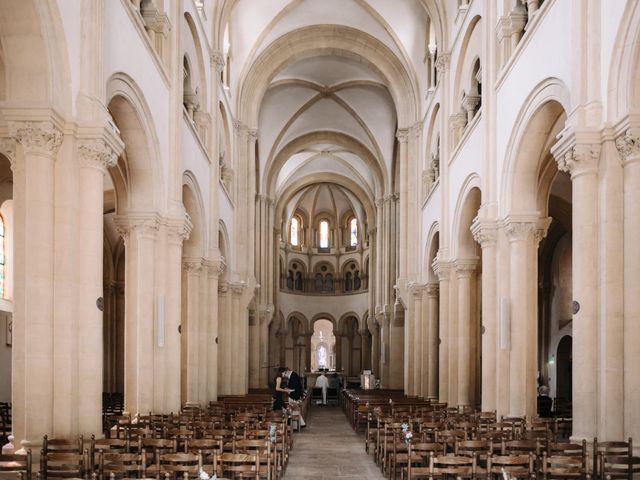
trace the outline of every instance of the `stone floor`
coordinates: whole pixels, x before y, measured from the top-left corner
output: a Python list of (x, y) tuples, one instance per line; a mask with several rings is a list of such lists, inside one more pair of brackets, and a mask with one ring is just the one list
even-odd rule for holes
[(385, 479), (371, 456), (367, 455), (364, 448), (364, 438), (353, 431), (341, 409), (337, 407), (319, 407), (315, 406), (310, 409), (307, 419), (307, 427), (298, 433), (294, 433), (294, 445), (284, 479), (291, 480), (367, 479), (372, 480)]

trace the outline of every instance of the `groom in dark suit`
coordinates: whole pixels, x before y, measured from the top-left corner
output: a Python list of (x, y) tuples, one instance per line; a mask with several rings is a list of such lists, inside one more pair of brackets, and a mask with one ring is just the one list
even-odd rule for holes
[[(287, 367), (284, 374), (288, 379), (287, 385), (287, 389), (289, 389), (289, 403), (294, 405), (300, 402), (302, 399), (304, 391), (303, 389), (302, 382), (298, 374)], [(300, 413), (300, 426), (305, 428), (306, 424), (301, 414)]]

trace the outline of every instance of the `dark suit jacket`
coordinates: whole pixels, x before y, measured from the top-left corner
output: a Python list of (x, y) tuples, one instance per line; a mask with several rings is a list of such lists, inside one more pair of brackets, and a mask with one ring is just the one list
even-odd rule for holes
[(287, 388), (294, 390), (289, 394), (289, 398), (291, 398), (294, 400), (300, 400), (303, 395), (303, 389), (301, 380), (298, 374), (292, 371), (292, 372), (288, 380)]

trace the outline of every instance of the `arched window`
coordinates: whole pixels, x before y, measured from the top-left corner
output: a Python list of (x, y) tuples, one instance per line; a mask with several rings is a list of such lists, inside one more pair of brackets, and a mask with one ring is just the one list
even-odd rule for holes
[(325, 220), (324, 220), (320, 222), (320, 240), (319, 244), (320, 248), (329, 248), (329, 223)]
[(350, 246), (357, 246), (358, 242), (357, 235), (357, 220), (358, 219), (354, 218), (350, 220)]
[(5, 236), (5, 225), (4, 218), (0, 215), (0, 298), (5, 298), (5, 289), (6, 267), (6, 258), (5, 253), (6, 249)]
[(299, 220), (295, 217), (293, 217), (291, 221), (290, 236), (290, 241), (291, 245), (298, 246), (299, 244)]

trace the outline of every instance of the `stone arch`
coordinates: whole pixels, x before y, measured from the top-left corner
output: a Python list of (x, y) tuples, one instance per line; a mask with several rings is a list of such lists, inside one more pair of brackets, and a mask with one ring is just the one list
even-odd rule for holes
[(299, 333), (301, 334), (312, 333), (312, 325), (304, 314), (298, 311), (293, 311), (288, 314), (285, 321), (285, 327), (287, 330), (291, 320), (293, 319), (297, 319), (302, 327), (302, 329)]
[(109, 170), (115, 186), (117, 207), (118, 214), (128, 211), (158, 211), (163, 197), (162, 167), (160, 164), (159, 142), (148, 105), (140, 89), (131, 77), (123, 73), (118, 73), (111, 76), (107, 84), (108, 109), (116, 125), (125, 144), (125, 150), (117, 165)]
[(344, 333), (346, 321), (350, 318), (355, 318), (358, 324), (359, 328), (360, 328), (362, 321), (361, 317), (357, 313), (353, 311), (350, 311), (343, 314), (338, 321), (337, 326), (338, 324), (338, 331)]
[(71, 76), (63, 27), (56, 3), (37, 0), (13, 0), (0, 4), (0, 44), (3, 73), (4, 87), (0, 93), (0, 100), (22, 101), (33, 106), (46, 106), (53, 105), (59, 112), (70, 112), (72, 104), (71, 99)]
[(201, 43), (193, 17), (189, 12), (185, 12), (184, 15), (185, 20), (189, 28), (189, 32), (195, 48), (195, 60), (197, 64), (198, 84), (199, 89), (198, 95), (201, 100), (200, 105), (204, 107), (204, 110), (207, 110), (208, 103), (207, 84), (205, 72), (205, 64), (203, 54), (204, 49)]
[(313, 332), (313, 328), (316, 321), (321, 319), (328, 320), (333, 324), (333, 330), (335, 334), (338, 330), (338, 323), (335, 318), (330, 314), (325, 312), (323, 313), (319, 313), (313, 316), (309, 324), (310, 331)]
[(258, 124), (259, 109), (270, 82), (278, 72), (287, 66), (302, 59), (329, 53), (335, 55), (350, 58), (366, 65), (385, 79), (396, 107), (399, 125), (405, 128), (411, 126), (416, 122), (420, 105), (418, 88), (411, 76), (402, 63), (386, 45), (369, 34), (350, 27), (333, 25), (315, 25), (297, 29), (282, 36), (273, 42), (261, 53), (245, 76), (239, 80), (240, 85), (237, 111), (240, 119), (252, 127)]
[[(456, 65), (453, 89), (454, 101), (457, 102), (462, 99), (462, 95), (465, 90), (466, 84), (465, 80), (470, 74), (473, 64), (477, 55), (470, 49), (473, 48), (473, 43), (470, 41), (477, 28), (482, 28), (481, 17), (477, 15), (470, 21), (463, 38), (457, 64)], [(473, 59), (468, 65), (466, 61), (470, 52)]]
[(627, 1), (612, 51), (611, 61), (609, 66), (608, 89), (608, 99), (607, 103), (608, 109), (608, 119), (613, 122), (617, 121), (629, 111), (638, 111), (640, 107), (640, 94), (638, 90), (640, 71), (640, 3)]
[(424, 266), (424, 277), (427, 283), (437, 283), (438, 279), (433, 270), (432, 265), (437, 255), (439, 249), (440, 235), (440, 228), (438, 222), (433, 222), (429, 230), (425, 247)]
[(563, 82), (556, 78), (548, 78), (537, 85), (528, 96), (515, 122), (506, 150), (501, 182), (500, 203), (502, 216), (513, 212), (520, 213), (536, 213), (544, 218), (547, 213), (547, 204), (549, 191), (557, 170), (553, 159), (542, 154), (551, 147), (550, 142), (555, 142), (555, 134), (562, 130), (567, 112), (571, 111), (569, 90)]
[(315, 145), (330, 143), (343, 147), (356, 155), (371, 166), (376, 182), (376, 187), (383, 191), (388, 181), (387, 171), (382, 159), (377, 158), (364, 144), (355, 138), (345, 133), (333, 131), (321, 131), (317, 132), (311, 132), (300, 136), (290, 141), (275, 154), (272, 158), (268, 159), (263, 177), (263, 188), (267, 195), (272, 195), (276, 188), (276, 183), (278, 174), (290, 157), (302, 150)]
[(470, 230), (471, 223), (477, 215), (480, 206), (481, 188), (481, 181), (479, 175), (473, 173), (465, 181), (460, 191), (456, 206), (453, 225), (454, 227), (452, 238), (454, 240), (453, 249), (453, 258), (472, 258), (477, 256), (477, 245)]
[(365, 209), (367, 220), (369, 222), (374, 222), (376, 217), (374, 204), (372, 200), (374, 194), (369, 191), (363, 186), (344, 176), (332, 173), (324, 173), (320, 174), (316, 173), (305, 176), (288, 185), (286, 188), (276, 193), (275, 198), (279, 198), (276, 208), (275, 215), (276, 223), (282, 219), (285, 208), (292, 196), (302, 189), (310, 185), (318, 183), (333, 183), (342, 186), (353, 193), (362, 203)]
[(197, 180), (192, 172), (186, 171), (183, 175), (182, 201), (186, 212), (189, 216), (192, 223), (192, 229), (188, 239), (185, 240), (183, 246), (183, 256), (188, 257), (203, 257), (205, 253), (206, 237), (206, 223), (204, 206), (200, 189)]

